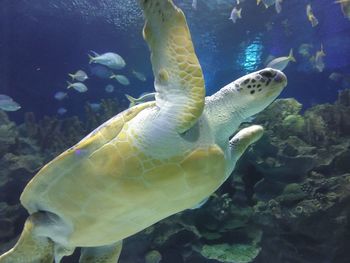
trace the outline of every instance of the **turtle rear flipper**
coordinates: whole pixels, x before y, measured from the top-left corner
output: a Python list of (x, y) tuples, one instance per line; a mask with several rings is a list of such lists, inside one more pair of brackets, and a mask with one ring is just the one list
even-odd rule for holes
[(164, 121), (174, 123), (177, 132), (182, 133), (191, 128), (201, 115), (204, 107), (205, 91), (203, 74), (197, 57), (195, 53), (190, 34), (185, 17), (182, 11), (173, 4), (172, 0), (140, 0), (140, 4), (143, 9), (146, 22), (143, 31), (144, 38), (148, 44), (151, 52), (151, 59), (155, 81), (155, 88), (157, 92), (156, 99), (157, 106), (160, 106), (160, 115), (165, 117)]
[(39, 218), (40, 221), (40, 212), (32, 215), (26, 220), (24, 228), (20, 237), (15, 246), (10, 250), (6, 253), (0, 256), (0, 263), (21, 263), (25, 262), (32, 263), (32, 262), (39, 263), (46, 263), (53, 262), (54, 256), (54, 244), (49, 238), (45, 237), (40, 237), (36, 236), (34, 232), (36, 226), (36, 222)]
[(122, 241), (112, 245), (97, 247), (90, 247), (82, 248), (81, 251), (81, 255), (79, 261), (79, 263), (113, 263), (118, 262), (118, 259), (120, 255), (122, 248)]

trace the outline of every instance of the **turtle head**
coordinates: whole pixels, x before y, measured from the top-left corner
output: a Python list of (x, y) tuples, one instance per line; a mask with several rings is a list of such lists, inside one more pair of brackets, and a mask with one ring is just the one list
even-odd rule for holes
[(259, 71), (251, 73), (240, 78), (231, 83), (230, 86), (234, 89), (234, 93), (239, 94), (239, 107), (242, 107), (245, 117), (249, 117), (260, 112), (276, 99), (281, 92), (287, 85), (287, 79), (285, 75), (281, 71), (270, 68), (266, 68)]

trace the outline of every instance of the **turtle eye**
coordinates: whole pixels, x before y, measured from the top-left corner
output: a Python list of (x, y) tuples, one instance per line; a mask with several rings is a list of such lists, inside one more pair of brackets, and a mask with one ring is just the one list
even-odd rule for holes
[(239, 138), (235, 138), (237, 139), (232, 140), (229, 142), (230, 146), (234, 146), (238, 144), (237, 143), (241, 140)]
[(266, 78), (272, 78), (277, 74), (273, 71), (271, 70), (263, 70), (261, 73), (260, 71), (260, 75)]

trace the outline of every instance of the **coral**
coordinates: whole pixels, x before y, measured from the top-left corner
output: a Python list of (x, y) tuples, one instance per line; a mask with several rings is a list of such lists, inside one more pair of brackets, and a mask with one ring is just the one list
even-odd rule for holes
[(350, 135), (350, 108), (349, 104), (350, 90), (342, 90), (338, 95), (338, 99), (336, 103), (332, 104), (328, 104), (318, 105), (310, 109), (305, 112), (305, 131), (303, 136), (302, 136), (305, 141), (313, 145), (318, 145), (337, 144), (339, 139), (345, 136)]
[(267, 130), (271, 130), (275, 131), (278, 135), (284, 135), (283, 131), (283, 127), (282, 123), (287, 117), (286, 125), (288, 125), (288, 118), (291, 119), (287, 116), (300, 116), (298, 115), (302, 108), (302, 106), (299, 102), (292, 98), (286, 99), (279, 99), (274, 102), (265, 110), (257, 115), (254, 121), (255, 122), (263, 125)]
[(159, 263), (162, 259), (162, 257), (159, 251), (153, 250), (151, 251), (150, 251), (146, 254), (145, 259), (145, 263)]
[(87, 131), (91, 131), (97, 127), (102, 123), (114, 116), (118, 113), (122, 111), (124, 109), (117, 100), (107, 99), (102, 99), (100, 105), (101, 105), (99, 110), (97, 111), (92, 108), (91, 104), (87, 103), (86, 102), (85, 109), (86, 123), (86, 127), (85, 127)]
[[(350, 197), (350, 174), (330, 178), (326, 178), (320, 174), (314, 173), (306, 181), (300, 184), (294, 184), (286, 186), (285, 190), (273, 203), (269, 202), (260, 202), (254, 207), (255, 211), (255, 222), (263, 227), (265, 235), (262, 241), (262, 253), (259, 257), (261, 262), (266, 262), (273, 253), (276, 257), (276, 262), (287, 262), (286, 254), (297, 262), (320, 262), (320, 259), (326, 258), (331, 262), (337, 262), (335, 259), (341, 255), (341, 249), (346, 247), (345, 240), (350, 232), (347, 226), (347, 219), (349, 215), (350, 207), (349, 203)], [(292, 200), (293, 202), (284, 202), (285, 197), (289, 195), (291, 191), (300, 197)], [(282, 238), (280, 233), (283, 233)]]
[(235, 263), (248, 263), (253, 261), (260, 252), (260, 248), (253, 245), (239, 244), (232, 244), (234, 245), (226, 244), (220, 244), (218, 245), (204, 245), (200, 252), (204, 257), (210, 259), (214, 259), (220, 262)]
[(39, 146), (41, 151), (45, 153), (48, 157), (47, 160), (48, 160), (56, 156), (63, 151), (70, 147), (76, 143), (87, 133), (83, 127), (82, 123), (77, 117), (73, 117), (61, 120), (54, 117), (50, 117), (46, 116), (41, 120), (37, 122), (33, 113), (25, 113), (25, 123), (21, 126), (22, 132), (25, 136), (35, 141), (35, 143)]
[(9, 151), (11, 147), (15, 146), (17, 142), (18, 133), (17, 128), (15, 123), (10, 121), (8, 118), (7, 114), (3, 111), (0, 110), (0, 157), (4, 154)]
[(302, 116), (300, 115), (289, 115), (283, 119), (282, 124), (282, 128), (287, 136), (296, 135), (300, 135), (303, 131), (305, 127), (305, 122)]
[(336, 103), (337, 104), (347, 107), (350, 107), (350, 89), (346, 89), (344, 90), (340, 90), (338, 95), (338, 99)]

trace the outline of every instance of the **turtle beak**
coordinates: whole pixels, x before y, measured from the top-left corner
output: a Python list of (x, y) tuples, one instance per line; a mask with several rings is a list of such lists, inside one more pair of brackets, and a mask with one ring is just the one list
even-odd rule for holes
[(283, 83), (283, 82), (287, 83), (287, 78), (283, 72), (279, 71), (278, 70), (273, 80), (278, 83)]

